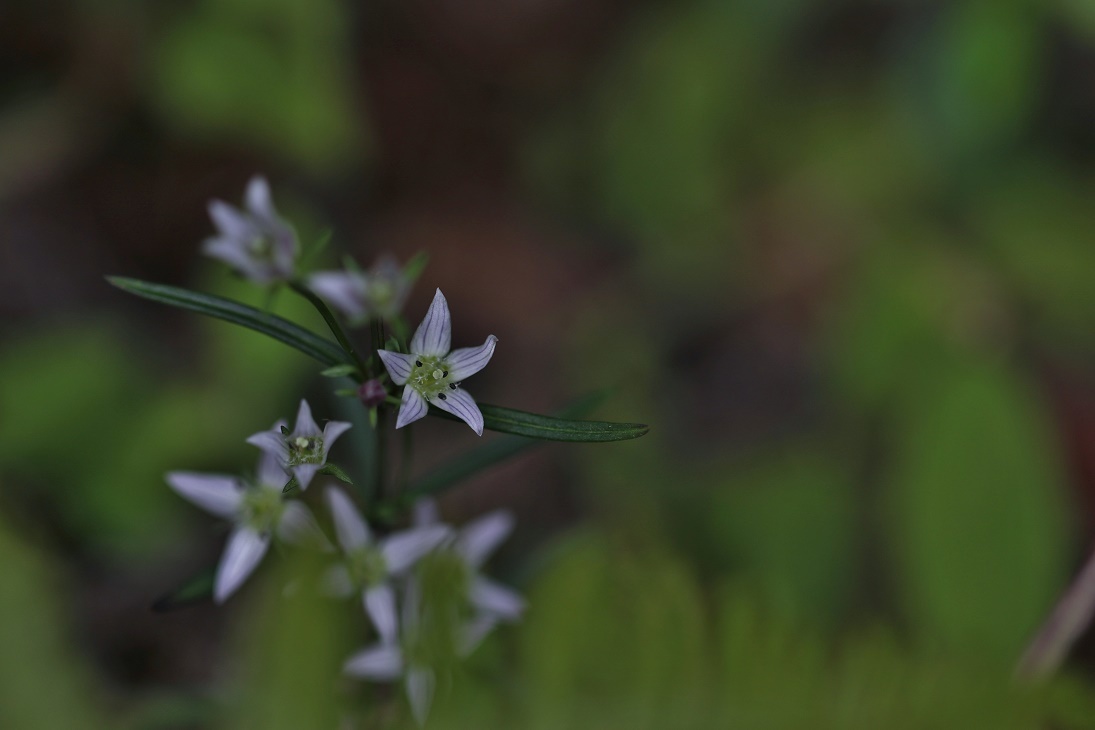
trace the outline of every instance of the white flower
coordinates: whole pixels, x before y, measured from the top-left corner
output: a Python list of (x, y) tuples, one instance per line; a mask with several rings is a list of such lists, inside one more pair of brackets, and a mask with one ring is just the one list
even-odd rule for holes
[(210, 201), (209, 213), (218, 231), (217, 235), (206, 240), (203, 246), (203, 253), (223, 261), (235, 268), (240, 274), (257, 283), (264, 284), (287, 280), (293, 276), (298, 246), (295, 232), (278, 214), (273, 204), (268, 183), (263, 177), (255, 176), (249, 182), (246, 192), (246, 210), (240, 210), (220, 200)]
[(405, 385), (395, 428), (400, 428), (425, 416), (429, 403), (462, 419), (481, 437), (484, 426), (483, 417), (473, 398), (460, 387), (461, 381), (483, 369), (492, 357), (498, 338), (490, 334), (482, 346), (451, 350), (451, 319), (447, 302), (439, 288), (425, 316), (410, 342), (410, 355), (380, 349), (378, 353), (396, 385)]
[(214, 601), (219, 604), (224, 602), (252, 573), (268, 550), (272, 537), (295, 544), (327, 549), (332, 548), (308, 508), (299, 500), (284, 500), (282, 491), (287, 477), (274, 456), (264, 453), (260, 459), (255, 483), (249, 483), (234, 476), (185, 472), (171, 472), (166, 475), (166, 481), (182, 497), (211, 513), (232, 521), (234, 525), (216, 573), (214, 585)]
[(401, 310), (411, 289), (412, 279), (392, 256), (381, 256), (368, 272), (353, 268), (347, 270), (318, 272), (309, 276), (307, 282), (309, 287), (352, 321), (359, 322), (372, 318), (388, 320), (397, 316)]
[(374, 624), (383, 643), (391, 643), (397, 638), (397, 622), (395, 592), (390, 579), (403, 575), (413, 564), (440, 544), (450, 533), (449, 527), (441, 525), (428, 525), (394, 533), (378, 541), (374, 541), (367, 524), (345, 493), (337, 488), (330, 488), (325, 492), (334, 521), (338, 542), (345, 555), (345, 562), (330, 569), (324, 577), (328, 590), (338, 595), (351, 595), (360, 591), (366, 612)]
[(425, 723), (433, 698), (438, 672), (446, 672), (452, 661), (469, 655), (489, 632), (494, 623), (487, 618), (457, 625), (456, 636), (445, 636), (443, 631), (438, 633), (438, 619), (444, 619), (443, 615), (424, 605), (418, 581), (408, 580), (402, 603), (402, 619), (397, 638), (372, 645), (351, 656), (344, 664), (344, 672), (352, 676), (381, 682), (402, 680), (414, 718), (420, 726)]
[[(478, 619), (514, 621), (520, 618), (526, 607), (523, 597), (514, 591), (481, 575), (481, 568), (488, 558), (512, 531), (514, 524), (512, 514), (505, 510), (497, 510), (472, 521), (457, 531), (443, 547), (430, 556), (429, 564), (423, 564), (423, 572), (444, 575), (443, 582), (448, 586), (458, 588), (463, 599), (475, 609)], [(419, 527), (438, 524), (436, 505), (432, 500), (424, 499), (415, 504), (414, 524)]]
[(271, 430), (257, 433), (248, 438), (247, 442), (276, 457), (284, 470), (292, 474), (297, 480), (301, 490), (305, 490), (317, 472), (325, 465), (330, 447), (338, 437), (353, 425), (347, 422), (328, 421), (321, 431), (312, 416), (311, 410), (306, 400), (301, 399), (295, 426), (292, 432), (286, 433), (287, 427), (283, 420), (277, 421)]

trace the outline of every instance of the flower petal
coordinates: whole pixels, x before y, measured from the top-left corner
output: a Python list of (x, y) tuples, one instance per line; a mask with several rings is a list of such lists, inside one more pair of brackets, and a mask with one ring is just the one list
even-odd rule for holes
[(397, 429), (420, 419), (426, 415), (428, 408), (426, 401), (412, 386), (408, 385), (403, 390), (402, 402), (396, 424)]
[(413, 354), (440, 357), (448, 354), (451, 346), (451, 319), (447, 302), (440, 289), (437, 289), (433, 300), (424, 318), (415, 333), (410, 344), (410, 349)]
[(367, 524), (349, 498), (341, 489), (331, 487), (326, 490), (325, 494), (333, 519), (338, 542), (345, 552), (350, 552), (371, 543), (371, 535)]
[(254, 215), (267, 221), (273, 221), (277, 219), (277, 213), (273, 205), (270, 188), (266, 179), (261, 176), (254, 176), (250, 180), (246, 189), (245, 202), (248, 211)]
[(232, 206), (220, 200), (213, 200), (208, 205), (208, 210), (210, 217), (221, 236), (234, 242), (243, 250), (244, 244), (257, 236), (259, 232), (257, 228), (246, 214)]
[(284, 463), (288, 462), (289, 456), (289, 450), (281, 429), (287, 424), (283, 419), (279, 419), (270, 430), (258, 432), (247, 438), (246, 443), (253, 445), (261, 450), (276, 455)]
[(440, 519), (439, 512), (436, 500), (429, 498), (421, 498), (414, 504), (412, 523), (415, 527), (422, 527), (439, 523)]
[(330, 271), (313, 274), (307, 278), (308, 288), (327, 301), (344, 315), (352, 319), (359, 319), (368, 314), (365, 299), (365, 292), (366, 284), (363, 276), (354, 272), (340, 271)]
[(368, 614), (377, 630), (382, 644), (392, 644), (396, 642), (398, 629), (395, 594), (391, 586), (386, 584), (381, 584), (364, 591), (363, 600), (366, 613)]
[(401, 649), (397, 646), (383, 645), (375, 645), (359, 652), (348, 659), (344, 664), (343, 668), (346, 673), (355, 676), (374, 680), (389, 681), (398, 678), (403, 672), (404, 663)]
[(404, 385), (412, 370), (412, 366), (414, 359), (413, 355), (394, 352), (382, 349), (379, 349), (378, 353), (394, 383), (397, 385)]
[(498, 339), (494, 334), (488, 336), (484, 344), (478, 347), (456, 349), (445, 358), (449, 368), (449, 376), (453, 382), (460, 382), (483, 369), (487, 365), (494, 353)]
[(455, 415), (469, 425), (480, 437), (484, 428), (484, 422), (482, 414), (474, 400), (463, 388), (446, 391), (430, 402), (439, 408)]
[(270, 541), (269, 536), (247, 527), (237, 527), (231, 534), (217, 570), (214, 589), (214, 601), (219, 604), (224, 602), (246, 579), (255, 569), (267, 551)]
[(312, 548), (330, 552), (333, 548), (309, 509), (300, 500), (292, 500), (285, 504), (277, 529), (278, 537), (282, 540), (303, 547)]
[(290, 480), (290, 474), (286, 471), (283, 460), (277, 455), (264, 450), (260, 455), (256, 473), (256, 482), (261, 488), (273, 489), (281, 492)]
[(328, 595), (341, 598), (346, 598), (354, 593), (354, 586), (347, 566), (343, 564), (337, 564), (330, 567), (324, 571), (320, 578), (320, 588), (322, 592)]
[(305, 399), (301, 399), (294, 429), (290, 435), (290, 438), (317, 436), (321, 434), (321, 430), (312, 416), (311, 408)]
[(410, 667), (406, 673), (405, 686), (412, 713), (416, 721), (420, 726), (424, 724), (427, 718), (434, 694), (435, 684), (435, 675), (431, 669), (420, 667)]
[(515, 620), (521, 617), (526, 605), (524, 598), (514, 591), (502, 585), (480, 576), (473, 580), (470, 592), (470, 599), (473, 605), (485, 612), (506, 620)]
[(449, 527), (442, 525), (431, 525), (394, 533), (381, 541), (380, 547), (390, 574), (400, 574), (440, 544), (450, 533)]
[(165, 478), (170, 487), (185, 499), (215, 515), (231, 519), (237, 514), (242, 500), (242, 490), (238, 479), (227, 475), (205, 474), (186, 472), (170, 472)]
[(323, 466), (319, 464), (302, 464), (290, 468), (292, 473), (296, 478), (299, 486), (302, 491), (306, 490), (315, 476)]
[(247, 278), (261, 282), (270, 278), (271, 274), (269, 267), (258, 261), (250, 254), (246, 247), (236, 239), (222, 236), (206, 239), (202, 246), (202, 253), (230, 265)]
[(324, 426), (322, 434), (323, 438), (323, 455), (325, 461), (332, 444), (334, 443), (336, 439), (352, 427), (352, 423), (335, 421), (328, 421)]
[(487, 558), (506, 538), (513, 530), (515, 521), (512, 514), (506, 510), (497, 510), (483, 516), (464, 526), (459, 532), (456, 543), (456, 549), (469, 564), (477, 568), (483, 564)]

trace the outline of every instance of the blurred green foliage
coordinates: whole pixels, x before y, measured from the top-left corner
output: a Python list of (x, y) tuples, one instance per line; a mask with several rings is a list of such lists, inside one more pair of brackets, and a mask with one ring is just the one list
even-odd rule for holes
[[(431, 727), (632, 728), (1095, 728), (1095, 697), (1089, 679), (1067, 674), (1037, 688), (1014, 684), (1011, 664), (1069, 577), (1079, 524), (1053, 407), (1040, 383), (1042, 361), (1063, 357), (1090, 363), (1095, 319), (1095, 213), (1089, 152), (1054, 126), (1077, 92), (1056, 53), (1093, 52), (1095, 15), (1089, 2), (819, 3), (706, 1), (642, 4), (616, 28), (602, 65), (523, 140), (523, 177), (536, 204), (612, 232), (624, 265), (589, 299), (560, 359), (575, 392), (620, 385), (603, 416), (654, 424), (644, 441), (575, 451), (574, 490), (591, 519), (530, 560), (528, 622), (499, 632), (439, 688)], [(15, 516), (29, 490), (55, 509), (66, 533), (90, 551), (150, 560), (179, 536), (181, 505), (161, 483), (166, 468), (237, 469), (244, 436), (282, 413), (305, 365), (301, 355), (224, 324), (193, 320), (193, 348), (199, 378), (177, 376), (175, 363), (101, 318), (8, 341), (0, 352), (0, 404), (0, 465)], [(151, 37), (145, 92), (163, 125), (195, 144), (235, 144), (317, 173), (359, 160), (367, 141), (352, 93), (348, 6), (333, 0), (208, 0), (170, 8)], [(299, 565), (268, 574), (235, 627), (225, 688), (210, 700), (218, 721), (232, 727), (332, 726), (342, 715), (369, 727), (412, 727), (399, 687), (367, 689), (336, 679), (339, 663), (364, 641), (336, 610), (304, 589), (282, 596)], [(88, 727), (100, 717), (87, 658), (66, 648), (65, 592), (33, 526), (6, 517), (0, 531), (0, 726)], [(807, 409), (781, 390), (751, 418), (783, 429), (741, 434), (738, 401), (781, 346), (793, 351), (809, 390)], [(217, 280), (214, 291), (246, 299), (242, 288)], [(296, 319), (305, 311), (283, 298), (279, 311)], [(149, 719), (142, 727), (172, 727), (186, 722)], [(753, 369), (723, 367), (754, 355)]]

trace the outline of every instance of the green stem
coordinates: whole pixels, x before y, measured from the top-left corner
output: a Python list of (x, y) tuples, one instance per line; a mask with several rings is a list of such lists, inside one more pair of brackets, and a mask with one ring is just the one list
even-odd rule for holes
[[(386, 498), (385, 490), (386, 468), (386, 448), (387, 444), (386, 429), (386, 409), (379, 408), (377, 414), (377, 422), (374, 430), (375, 446), (374, 454), (375, 476), (375, 487), (374, 498), (382, 500)], [(372, 348), (374, 352), (384, 348), (384, 333), (383, 324), (375, 319), (371, 324)]]
[(292, 281), (289, 285), (293, 291), (310, 302), (324, 320), (340, 345), (351, 357), (362, 375), (365, 376), (366, 370), (363, 361), (357, 352), (344, 329), (325, 302), (299, 281)]

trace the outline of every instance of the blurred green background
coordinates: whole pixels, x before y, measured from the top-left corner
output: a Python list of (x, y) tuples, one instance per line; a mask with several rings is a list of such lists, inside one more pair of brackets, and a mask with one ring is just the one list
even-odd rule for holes
[[(453, 304), (456, 345), (500, 336), (498, 355), (474, 383), (479, 400), (546, 412), (599, 387), (617, 388), (598, 416), (653, 425), (639, 442), (548, 447), (467, 481), (442, 501), (443, 514), (458, 523), (500, 505), (514, 509), (520, 524), (492, 571), (530, 596), (526, 622), (497, 632), (439, 692), (431, 726), (461, 728), (1095, 728), (1094, 640), (1081, 641), (1064, 676), (1032, 687), (1011, 680), (1015, 660), (1087, 552), (1095, 487), (1095, 6), (1085, 0), (583, 1), (3, 0), (0, 14), (0, 726), (7, 728), (406, 727), (411, 718), (398, 692), (336, 678), (340, 662), (368, 639), (360, 609), (280, 593), (292, 559), (272, 560), (229, 605), (151, 614), (150, 602), (217, 558), (225, 533), (165, 488), (167, 469), (245, 471), (256, 454), (242, 441), (308, 396), (325, 418), (342, 409), (302, 356), (256, 335), (128, 298), (101, 279), (118, 273), (264, 302), (197, 251), (212, 229), (204, 207), (214, 197), (237, 203), (251, 174), (266, 174), (280, 208), (310, 241), (330, 226), (335, 246), (368, 263), (381, 252), (432, 257), (407, 313), (415, 321), (438, 285)], [(467, 430), (433, 419), (418, 426), (422, 471), (475, 445)], [(274, 309), (315, 326), (313, 315), (284, 295)]]

